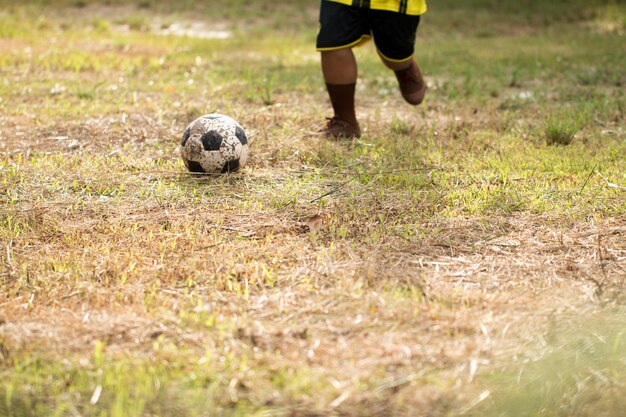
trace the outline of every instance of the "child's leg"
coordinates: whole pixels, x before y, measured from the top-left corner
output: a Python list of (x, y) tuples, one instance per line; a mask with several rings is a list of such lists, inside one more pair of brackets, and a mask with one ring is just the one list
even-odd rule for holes
[(420, 22), (420, 16), (415, 16), (385, 11), (371, 10), (369, 16), (372, 23), (372, 32), (379, 55), (386, 66), (395, 72), (403, 98), (411, 104), (416, 105), (422, 103), (426, 90), (426, 85), (420, 70), (414, 58), (414, 49), (417, 29)]
[(399, 85), (403, 98), (409, 103), (413, 105), (418, 105), (423, 102), (427, 88), (421, 72), (414, 58), (412, 56), (409, 60), (403, 61), (393, 61), (386, 58), (381, 54), (379, 53), (382, 61), (389, 69), (393, 70), (398, 80)]
[(353, 52), (351, 48), (344, 48), (335, 50), (321, 52), (322, 69), (325, 82), (331, 84), (352, 84), (357, 82), (357, 63)]
[(355, 57), (351, 48), (344, 48), (335, 50), (321, 52), (321, 56), (322, 70), (327, 89), (335, 115), (335, 117), (356, 127), (358, 127), (355, 111), (355, 89), (357, 78), (357, 65)]
[(322, 0), (320, 8), (320, 28), (317, 39), (316, 47), (321, 53), (321, 63), (323, 75), (335, 116), (330, 120), (325, 130), (327, 136), (339, 138), (351, 138), (360, 136), (360, 130), (355, 113), (355, 90), (357, 78), (357, 63), (352, 48), (365, 42), (371, 38), (370, 30), (365, 9), (342, 4), (332, 1)]

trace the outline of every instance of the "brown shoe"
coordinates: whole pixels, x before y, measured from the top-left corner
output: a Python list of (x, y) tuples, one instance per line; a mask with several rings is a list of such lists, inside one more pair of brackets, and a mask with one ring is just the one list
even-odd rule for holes
[(360, 138), (361, 134), (360, 128), (358, 124), (355, 126), (347, 122), (340, 119), (336, 117), (329, 118), (326, 126), (323, 132), (325, 136), (330, 138), (337, 139), (347, 139)]
[(417, 64), (412, 60), (409, 67), (404, 70), (395, 71), (395, 72), (403, 98), (409, 103), (413, 105), (418, 105), (423, 102), (427, 87)]

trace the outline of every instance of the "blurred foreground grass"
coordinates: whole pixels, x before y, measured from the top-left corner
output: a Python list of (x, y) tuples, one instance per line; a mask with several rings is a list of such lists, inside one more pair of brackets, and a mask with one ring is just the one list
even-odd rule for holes
[(536, 341), (536, 345), (530, 351), (517, 353), (515, 363), (505, 365), (501, 372), (490, 372), (480, 377), (477, 385), (486, 389), (459, 411), (462, 416), (499, 416), (522, 417), (549, 416), (621, 416), (626, 408), (626, 399), (623, 394), (626, 389), (626, 339), (625, 312), (623, 306), (603, 308), (605, 309), (590, 308), (563, 316), (552, 316), (549, 331)]

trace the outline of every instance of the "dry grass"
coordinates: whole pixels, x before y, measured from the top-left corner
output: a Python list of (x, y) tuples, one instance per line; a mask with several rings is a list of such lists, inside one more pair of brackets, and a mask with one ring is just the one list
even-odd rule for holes
[[(227, 44), (189, 40), (189, 53), (180, 40), (140, 33), (97, 35), (79, 25), (64, 32), (71, 42), (64, 60), (58, 47), (26, 32), (0, 41), (7, 66), (2, 75), (16, 87), (4, 86), (0, 120), (0, 365), (2, 410), (12, 415), (167, 415), (254, 415), (454, 415), (469, 409), (481, 376), (521, 355), (532, 355), (538, 339), (550, 334), (552, 320), (622, 304), (626, 272), (626, 226), (624, 188), (624, 99), (609, 72), (599, 86), (574, 85), (592, 97), (570, 105), (591, 115), (567, 147), (546, 147), (541, 125), (560, 104), (535, 86), (568, 96), (550, 85), (551, 77), (510, 82), (495, 66), (484, 76), (472, 66), (430, 77), (432, 101), (420, 110), (410, 109), (398, 100), (392, 82), (368, 51), (359, 56), (366, 71), (359, 85), (359, 111), (366, 135), (353, 145), (329, 142), (314, 134), (327, 110), (316, 62), (293, 60), (279, 38), (261, 41), (254, 53), (237, 41)], [(217, 108), (239, 120), (251, 136), (253, 159), (241, 174), (198, 179), (185, 173), (176, 147), (185, 125), (197, 115)], [(223, 57), (229, 70), (244, 56), (264, 77), (238, 72), (235, 78), (209, 60), (195, 58), (197, 53)], [(294, 33), (295, 56), (307, 57), (309, 33), (278, 25), (277, 33)], [(57, 10), (31, 31), (36, 34), (66, 24)], [(444, 51), (458, 48), (436, 30), (424, 35)], [(165, 55), (167, 64), (155, 76), (132, 69), (139, 64), (152, 65)], [(134, 20), (133, 7), (123, 6), (125, 20)], [(109, 7), (93, 18), (110, 22)], [(518, 82), (539, 96), (520, 95)], [(424, 60), (435, 67), (441, 64), (432, 52)], [(91, 62), (73, 71), (76, 56)], [(611, 92), (606, 100), (595, 97), (596, 89)], [(311, 24), (312, 6), (299, 18)], [(475, 54), (505, 54), (497, 51), (484, 47)], [(561, 44), (549, 44), (545, 50), (569, 50)], [(85, 9), (70, 7), (73, 16), (84, 16)], [(615, 42), (615, 34), (603, 34), (602, 41)], [(159, 13), (154, 4), (140, 13)], [(29, 65), (24, 53), (39, 57)], [(496, 95), (488, 87), (502, 82)], [(625, 376), (616, 370), (616, 385)], [(210, 100), (193, 101), (196, 93)], [(531, 33), (545, 30), (531, 25)]]

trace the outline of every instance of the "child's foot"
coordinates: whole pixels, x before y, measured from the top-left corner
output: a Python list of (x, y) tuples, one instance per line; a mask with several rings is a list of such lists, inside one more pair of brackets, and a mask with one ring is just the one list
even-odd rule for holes
[(357, 123), (356, 126), (340, 119), (335, 116), (335, 117), (328, 119), (327, 125), (323, 131), (324, 135), (327, 137), (335, 139), (347, 139), (360, 138), (361, 134), (360, 128)]
[(427, 87), (419, 68), (415, 61), (411, 61), (410, 65), (407, 69), (395, 71), (395, 72), (403, 98), (409, 103), (413, 105), (418, 105), (423, 102)]

